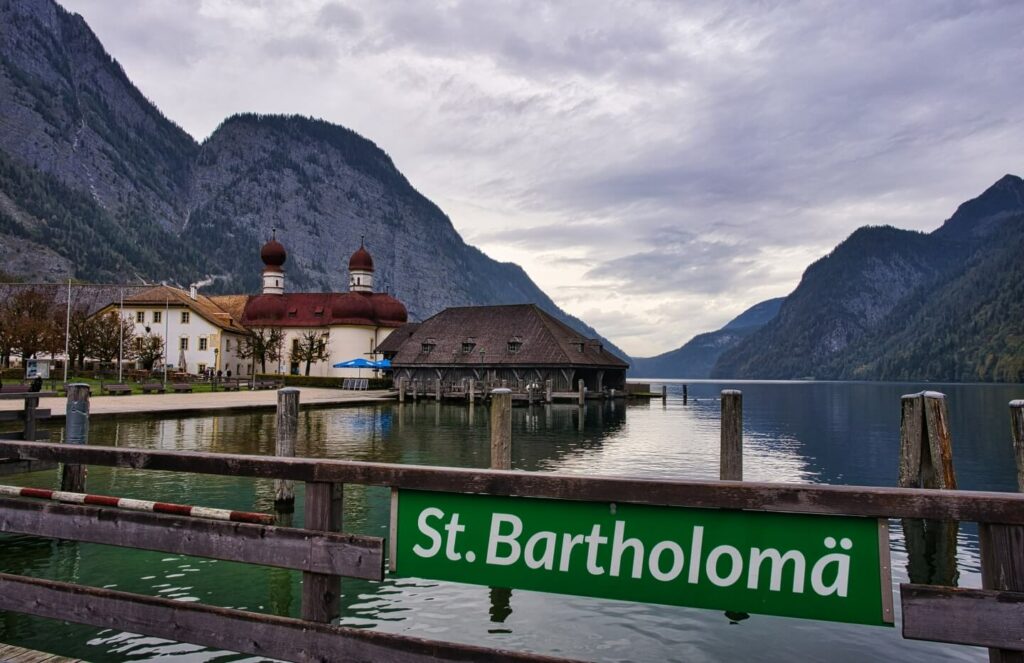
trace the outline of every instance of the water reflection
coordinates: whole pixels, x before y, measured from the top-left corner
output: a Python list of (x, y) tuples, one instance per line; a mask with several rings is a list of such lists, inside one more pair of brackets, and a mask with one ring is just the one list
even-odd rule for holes
[[(746, 480), (896, 485), (900, 394), (921, 390), (921, 385), (690, 382), (688, 404), (682, 404), (682, 384), (670, 384), (669, 400), (638, 404), (534, 405), (513, 410), (513, 467), (518, 470), (676, 478), (718, 477), (719, 390), (733, 387), (743, 389)], [(898, 630), (753, 616), (736, 624), (721, 613), (389, 577), (384, 583), (344, 580), (341, 624), (597, 660), (696, 660), (749, 659), (755, 651), (759, 660), (857, 660), (898, 657), (913, 660), (983, 660), (984, 650), (901, 640)], [(7, 535), (0, 538), (0, 570), (297, 617), (301, 573), (86, 544), (66, 544)], [(482, 468), (489, 465), (488, 408), (425, 402), (301, 411), (297, 452), (301, 456)], [(939, 388), (948, 394), (958, 481), (963, 488), (1015, 490), (1016, 482), (1006, 417), (1006, 402), (1024, 396), (1021, 386), (953, 386)], [(134, 447), (271, 455), (274, 448), (274, 413), (165, 419), (93, 419), (92, 442)], [(0, 640), (95, 661), (165, 659), (177, 661), (239, 660), (222, 652), (124, 634), (0, 613)], [(272, 510), (272, 481), (91, 467), (89, 477), (90, 492), (193, 503), (224, 508)], [(979, 586), (976, 527), (966, 525), (942, 536), (924, 531), (923, 540), (941, 544), (921, 572), (942, 575), (956, 562), (961, 586)], [(388, 490), (351, 484), (345, 487), (345, 527), (354, 533), (386, 536), (389, 518)], [(891, 527), (894, 582), (907, 579), (908, 557), (899, 521)], [(6, 482), (53, 487), (55, 472), (7, 478)], [(294, 523), (303, 523), (302, 486), (298, 484)]]

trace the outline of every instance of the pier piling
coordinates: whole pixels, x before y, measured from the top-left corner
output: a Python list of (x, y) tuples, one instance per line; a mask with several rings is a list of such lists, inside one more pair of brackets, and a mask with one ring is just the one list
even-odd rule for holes
[[(305, 485), (304, 507), (305, 515), (304, 525), (306, 529), (340, 532), (343, 524), (343, 484), (337, 483), (307, 481)], [(329, 623), (340, 614), (340, 576), (303, 571), (301, 613), (302, 619), (324, 623)]]
[[(276, 441), (275, 454), (280, 457), (294, 457), (296, 453), (297, 425), (299, 406), (299, 388), (287, 387), (277, 391), (276, 430)], [(274, 503), (275, 509), (282, 512), (289, 513), (294, 510), (294, 484), (292, 480), (274, 479), (275, 497)]]
[(684, 384), (682, 388), (683, 405), (687, 405), (688, 403), (688, 386)]
[(397, 379), (398, 393), (398, 397), (399, 403), (405, 403), (405, 390), (406, 378), (402, 377)]
[(661, 390), (661, 395), (662, 393), (661, 399), (663, 403), (663, 404), (667, 403), (667, 385), (663, 384)]
[(586, 390), (585, 384), (583, 379), (578, 379), (578, 405), (581, 407), (585, 406)]
[(720, 463), (720, 480), (743, 481), (743, 447), (742, 424), (742, 392), (738, 390), (721, 390), (721, 440)]
[[(90, 399), (90, 386), (81, 382), (67, 385), (66, 428), (65, 443), (69, 444), (84, 445), (88, 444)], [(77, 464), (64, 464), (61, 480), (61, 491), (84, 493), (86, 488), (87, 467), (83, 465)]]
[(491, 469), (507, 470), (511, 469), (511, 460), (512, 432), (511, 428), (512, 398), (512, 390), (505, 388), (498, 388), (491, 391)]
[(1011, 423), (1012, 433), (1014, 443), (1016, 460), (1018, 484), (1019, 491), (1024, 492), (1024, 400), (1015, 400), (1010, 402)]

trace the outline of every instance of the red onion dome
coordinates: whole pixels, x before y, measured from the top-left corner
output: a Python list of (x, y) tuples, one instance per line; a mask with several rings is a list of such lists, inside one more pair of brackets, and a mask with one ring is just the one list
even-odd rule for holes
[(351, 256), (349, 263), (349, 271), (374, 271), (373, 259), (365, 247), (361, 245), (359, 249)]
[(377, 293), (372, 299), (374, 314), (374, 318), (381, 323), (402, 324), (407, 323), (408, 317), (406, 308), (400, 301), (389, 295)]
[(338, 320), (346, 320), (359, 319), (369, 321), (373, 320), (373, 307), (366, 297), (362, 296), (358, 293), (340, 293), (332, 296), (331, 307), (331, 314), (333, 319)]
[(262, 260), (265, 265), (269, 267), (280, 267), (286, 262), (287, 254), (283, 245), (274, 238), (273, 238), (262, 247), (260, 254)]

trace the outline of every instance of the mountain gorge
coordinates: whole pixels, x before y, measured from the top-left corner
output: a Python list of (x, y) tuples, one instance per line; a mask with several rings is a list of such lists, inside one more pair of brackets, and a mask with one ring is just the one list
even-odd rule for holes
[(181, 284), (212, 280), (207, 292), (255, 292), (259, 285), (259, 248), (274, 229), (290, 253), (286, 267), (289, 291), (328, 291), (347, 287), (347, 258), (363, 239), (376, 260), (377, 283), (407, 304), (411, 319), (422, 319), (448, 306), (532, 302), (591, 337), (598, 333), (560, 309), (516, 264), (496, 262), (463, 241), (446, 215), (407, 181), (383, 149), (344, 127), (305, 117), (238, 115), (227, 119), (201, 145), (166, 117), (138, 91), (81, 18), (49, 0), (0, 0), (0, 234), (0, 260), (22, 278), (50, 280), (68, 276), (91, 281), (163, 281)]

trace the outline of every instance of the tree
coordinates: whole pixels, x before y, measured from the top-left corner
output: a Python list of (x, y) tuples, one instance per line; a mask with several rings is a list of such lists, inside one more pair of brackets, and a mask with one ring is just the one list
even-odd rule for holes
[(153, 333), (148, 333), (144, 335), (136, 338), (132, 345), (134, 345), (134, 355), (142, 364), (144, 369), (151, 370), (156, 362), (164, 357), (164, 341), (162, 337)]
[(4, 330), (12, 350), (16, 349), (22, 357), (23, 362), (32, 357), (38, 352), (50, 349), (54, 346), (54, 337), (58, 335), (63, 336), (63, 330), (56, 327), (55, 307), (52, 300), (45, 291), (35, 288), (17, 290), (0, 309), (0, 317), (3, 321), (0, 325)]
[(123, 336), (123, 359), (132, 359), (136, 356), (133, 348), (134, 334), (134, 323), (122, 317), (119, 313), (112, 311), (94, 318), (93, 346), (92, 350), (98, 360), (105, 362), (113, 361), (120, 353)]
[(243, 359), (250, 359), (259, 364), (263, 373), (267, 373), (266, 362), (276, 363), (283, 357), (284, 332), (281, 328), (272, 327), (270, 328), (251, 328), (249, 335), (240, 342), (236, 354)]
[(329, 354), (327, 348), (326, 338), (315, 330), (310, 330), (303, 333), (294, 346), (291, 352), (291, 361), (296, 363), (301, 362), (305, 362), (305, 375), (308, 376), (310, 372), (311, 363), (329, 359)]

